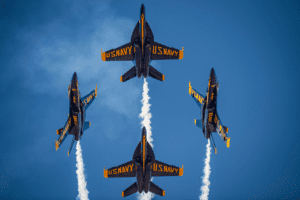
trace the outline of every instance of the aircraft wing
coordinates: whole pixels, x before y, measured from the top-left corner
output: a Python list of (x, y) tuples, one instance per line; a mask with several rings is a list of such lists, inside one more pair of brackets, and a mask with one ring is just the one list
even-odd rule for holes
[(132, 160), (128, 162), (123, 164), (106, 170), (104, 167), (104, 177), (107, 178), (124, 177), (135, 177), (136, 175), (136, 170), (135, 165)]
[(57, 135), (59, 135), (59, 136), (58, 140), (55, 140), (55, 144), (56, 152), (68, 134), (69, 128), (70, 130), (71, 119), (69, 116), (68, 119), (64, 127), (60, 129), (57, 130)]
[(102, 52), (102, 49), (101, 52), (101, 56), (103, 61), (123, 61), (134, 60), (134, 56), (135, 58), (133, 43), (130, 42), (126, 44), (115, 49), (112, 49), (106, 52)]
[(218, 121), (215, 123), (217, 124), (216, 131), (220, 136), (223, 141), (225, 142), (227, 147), (229, 148), (230, 146), (230, 137), (228, 137), (226, 133), (228, 133), (228, 129), (227, 127), (222, 125), (221, 121), (218, 114), (217, 114), (214, 120)]
[(152, 176), (182, 176), (183, 174), (183, 165), (182, 168), (177, 167), (173, 165), (169, 165), (159, 161), (155, 160), (152, 166), (151, 173)]
[(152, 47), (150, 56), (150, 60), (160, 60), (177, 59), (182, 59), (183, 57), (184, 48), (181, 49), (183, 50), (179, 50), (172, 47), (168, 47), (159, 43), (155, 42), (154, 43)]
[(97, 98), (97, 86), (96, 84), (96, 89), (92, 91), (87, 95), (82, 98), (81, 99), (81, 100), (85, 107), (85, 110), (87, 110), (87, 109), (91, 104), (95, 98), (96, 96)]
[(203, 103), (205, 96), (202, 94), (198, 92), (194, 89), (192, 87), (190, 81), (189, 83), (189, 93), (193, 98), (196, 102), (199, 107), (201, 108), (201, 104)]

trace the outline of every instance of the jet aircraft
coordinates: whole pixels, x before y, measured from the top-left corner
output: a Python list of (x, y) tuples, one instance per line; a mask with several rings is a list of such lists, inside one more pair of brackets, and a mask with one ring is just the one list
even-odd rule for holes
[(210, 74), (208, 86), (208, 88), (205, 96), (194, 89), (192, 87), (190, 81), (189, 84), (189, 93), (193, 98), (201, 109), (201, 120), (194, 120), (195, 125), (202, 129), (205, 138), (210, 139), (215, 151), (215, 154), (217, 154), (217, 150), (211, 133), (213, 132), (217, 132), (220, 136), (222, 140), (226, 143), (228, 148), (230, 147), (230, 137), (228, 137), (226, 133), (228, 133), (228, 129), (226, 126), (222, 125), (221, 121), (217, 112), (217, 97), (219, 85), (216, 76), (214, 69), (212, 67)]
[(124, 191), (122, 193), (122, 197), (125, 197), (137, 192), (137, 190), (140, 194), (143, 190), (146, 193), (151, 192), (163, 196), (165, 195), (165, 191), (160, 188), (152, 182), (150, 180), (151, 176), (155, 177), (160, 176), (183, 176), (183, 164), (181, 168), (177, 167), (173, 165), (169, 165), (159, 161), (155, 159), (153, 150), (147, 140), (145, 127), (143, 127), (142, 132), (142, 136), (141, 140), (137, 146), (135, 150), (131, 161), (115, 167), (105, 170), (104, 166), (104, 178), (127, 177), (136, 177), (137, 181), (130, 186)]
[(140, 19), (137, 23), (133, 31), (130, 42), (126, 44), (115, 49), (112, 49), (106, 52), (102, 52), (101, 48), (101, 56), (103, 61), (131, 61), (135, 60), (135, 65), (128, 71), (120, 77), (120, 81), (124, 82), (138, 76), (139, 79), (142, 76), (146, 78), (147, 75), (158, 80), (164, 81), (166, 77), (149, 64), (151, 60), (183, 59), (183, 54), (184, 49), (183, 46), (181, 51), (172, 47), (168, 47), (159, 43), (154, 42), (154, 37), (150, 27), (148, 23), (145, 19), (145, 8), (143, 3), (141, 7)]
[(71, 151), (74, 141), (78, 141), (82, 136), (84, 131), (90, 127), (91, 123), (92, 122), (85, 122), (85, 113), (87, 109), (91, 104), (97, 95), (97, 86), (96, 84), (96, 89), (89, 93), (89, 94), (82, 98), (80, 98), (81, 96), (79, 92), (77, 76), (76, 72), (74, 72), (71, 82), (71, 83), (68, 88), (68, 95), (70, 102), (70, 108), (68, 118), (66, 123), (64, 127), (60, 129), (57, 130), (57, 135), (60, 135), (59, 136), (58, 140), (55, 140), (55, 144), (56, 152), (60, 146), (65, 139), (68, 134), (69, 134), (73, 135), (73, 139), (70, 146), (68, 153), (68, 157)]

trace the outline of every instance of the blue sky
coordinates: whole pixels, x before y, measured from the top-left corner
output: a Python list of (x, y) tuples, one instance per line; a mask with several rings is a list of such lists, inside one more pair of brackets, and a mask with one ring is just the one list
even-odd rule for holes
[[(135, 178), (119, 179), (104, 179), (103, 167), (109, 168), (130, 161), (141, 136), (141, 106), (143, 80), (136, 78), (124, 83), (120, 83), (120, 76), (133, 66), (133, 62), (102, 62), (101, 49), (105, 51), (129, 42), (132, 30), (139, 19), (140, 7), (143, 2), (146, 10), (146, 18), (153, 32), (155, 41), (178, 49), (185, 48), (183, 60), (154, 61), (150, 64), (165, 75), (164, 83), (148, 77), (152, 134), (156, 160), (178, 166), (184, 165), (184, 175), (180, 177), (157, 177), (153, 182), (167, 192), (163, 198), (155, 195), (155, 199), (199, 199), (207, 141), (194, 123), (194, 119), (200, 119), (200, 110), (188, 93), (188, 81), (199, 92), (205, 93), (208, 83), (209, 71), (214, 67), (220, 86), (218, 97), (218, 112), (223, 124), (229, 127), (228, 134), (231, 138), (231, 148), (227, 148), (215, 132), (214, 137), (219, 154), (211, 154), (210, 199), (273, 199), (277, 197), (289, 199), (300, 198), (300, 180), (299, 149), (300, 138), (299, 125), (300, 25), (300, 1), (138, 1), (48, 1), (0, 1), (0, 53), (1, 129), (0, 157), (1, 161), (1, 199), (75, 199), (78, 194), (76, 171), (75, 147), (68, 158), (67, 154), (72, 138), (68, 137), (59, 149), (55, 151), (56, 130), (65, 124), (69, 110), (67, 89), (73, 73), (77, 72), (81, 95), (86, 95), (98, 85), (98, 96), (87, 111), (86, 118), (92, 125), (83, 135), (81, 142), (89, 199), (120, 199), (122, 191), (134, 182)], [(135, 194), (126, 199), (136, 199)]]

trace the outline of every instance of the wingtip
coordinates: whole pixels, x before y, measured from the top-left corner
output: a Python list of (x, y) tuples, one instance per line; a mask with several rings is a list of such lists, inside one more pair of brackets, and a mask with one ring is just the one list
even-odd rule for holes
[(230, 148), (230, 136), (227, 140), (227, 147)]
[(179, 50), (179, 59), (183, 59), (184, 46), (183, 48), (182, 46), (182, 50)]
[(184, 49), (184, 47), (182, 47), (182, 50), (179, 50), (179, 59), (183, 59)]
[(59, 146), (57, 139), (56, 141), (55, 139), (55, 144), (56, 152), (58, 150)]
[(107, 178), (108, 178), (108, 170), (105, 170), (105, 166), (104, 169), (104, 177)]
[(122, 191), (122, 197), (124, 197), (124, 191)]
[(189, 93), (191, 96), (192, 91), (191, 82), (189, 80)]
[(165, 196), (165, 191), (163, 189), (162, 196)]
[(165, 79), (165, 76), (163, 74), (162, 76), (162, 81), (166, 80)]
[(120, 78), (120, 82), (123, 82), (123, 77), (121, 76)]
[(103, 53), (101, 48), (101, 50), (101, 57), (103, 61), (106, 61), (106, 55), (104, 51)]
[(182, 164), (182, 168), (179, 168), (179, 176), (182, 176), (183, 174), (183, 166)]
[(97, 85), (96, 83), (95, 95), (96, 98), (97, 96)]

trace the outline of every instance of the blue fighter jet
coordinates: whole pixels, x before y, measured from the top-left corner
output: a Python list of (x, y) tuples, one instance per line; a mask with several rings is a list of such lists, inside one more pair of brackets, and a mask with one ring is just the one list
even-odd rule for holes
[(92, 122), (85, 122), (85, 113), (87, 109), (91, 104), (97, 95), (97, 86), (96, 84), (96, 89), (89, 93), (89, 94), (82, 98), (80, 98), (81, 96), (79, 92), (77, 76), (76, 72), (74, 72), (73, 77), (71, 81), (71, 83), (68, 88), (68, 95), (70, 102), (70, 110), (67, 121), (64, 127), (60, 129), (57, 130), (57, 135), (59, 135), (59, 139), (55, 141), (55, 144), (56, 152), (60, 146), (65, 139), (68, 134), (69, 134), (73, 135), (73, 139), (70, 146), (68, 153), (68, 157), (71, 151), (74, 141), (79, 141), (82, 136), (84, 131), (90, 127), (91, 123)]
[(189, 93), (193, 98), (201, 109), (201, 120), (196, 120), (195, 118), (195, 125), (202, 129), (203, 135), (204, 135), (206, 139), (210, 139), (215, 151), (215, 154), (217, 154), (217, 150), (211, 133), (213, 132), (217, 132), (220, 136), (222, 140), (226, 143), (228, 148), (230, 147), (230, 137), (228, 137), (226, 133), (228, 133), (228, 129), (226, 126), (222, 125), (221, 121), (217, 112), (217, 97), (219, 85), (216, 76), (214, 69), (212, 67), (210, 74), (208, 86), (208, 88), (205, 96), (194, 89), (192, 87), (190, 81), (189, 84)]
[(165, 81), (165, 76), (158, 71), (150, 65), (150, 60), (183, 59), (183, 54), (184, 49), (183, 46), (181, 51), (172, 47), (168, 47), (154, 41), (154, 37), (150, 27), (148, 23), (145, 19), (145, 8), (142, 3), (140, 17), (140, 21), (136, 25), (133, 31), (130, 42), (126, 44), (115, 49), (108, 50), (107, 52), (102, 52), (101, 48), (101, 56), (103, 61), (131, 61), (135, 60), (136, 67), (135, 65), (123, 75), (120, 77), (120, 81), (124, 82), (138, 76), (139, 79), (142, 75), (145, 79), (148, 75), (151, 77), (161, 81)]

